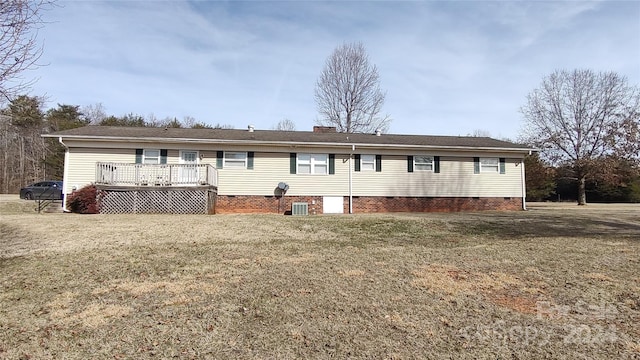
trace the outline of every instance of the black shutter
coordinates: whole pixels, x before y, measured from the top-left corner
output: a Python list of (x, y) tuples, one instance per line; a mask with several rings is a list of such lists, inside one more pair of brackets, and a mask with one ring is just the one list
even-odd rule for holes
[(414, 162), (413, 156), (407, 156), (407, 170), (408, 172), (412, 172), (414, 171), (413, 166), (413, 160)]
[(358, 172), (361, 171), (361, 155), (359, 154), (355, 154), (354, 157), (355, 162), (354, 167), (354, 171)]
[(505, 158), (500, 158), (499, 161), (499, 168), (500, 174), (505, 174)]
[(478, 157), (474, 157), (474, 174), (479, 174), (480, 172), (480, 158)]
[(222, 151), (217, 151), (216, 156), (216, 168), (218, 169), (222, 169), (223, 167), (223, 162), (224, 152)]
[(137, 164), (141, 164), (142, 162), (143, 153), (143, 149), (136, 149), (135, 152), (135, 163)]
[(247, 169), (252, 170), (254, 166), (254, 152), (248, 152), (247, 155)]
[(382, 162), (381, 155), (376, 155), (375, 160), (376, 158), (375, 167), (375, 171), (377, 172), (381, 172), (382, 170), (381, 166)]
[(329, 154), (329, 174), (335, 174), (335, 154)]
[(434, 156), (434, 173), (440, 173), (440, 156)]
[(290, 153), (290, 174), (296, 174), (297, 172), (297, 167), (296, 160), (297, 156), (296, 153)]
[(167, 164), (167, 149), (161, 149), (160, 152), (160, 164)]

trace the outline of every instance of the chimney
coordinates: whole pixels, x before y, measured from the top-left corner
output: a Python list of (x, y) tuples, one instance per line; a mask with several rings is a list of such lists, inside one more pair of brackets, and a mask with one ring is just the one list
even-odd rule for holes
[(316, 133), (336, 133), (336, 127), (324, 126), (314, 126), (313, 128), (313, 132)]
[(375, 135), (377, 136), (381, 136), (381, 128), (380, 130), (379, 128), (375, 130)]
[(252, 124), (248, 125), (248, 131), (250, 132), (254, 132), (255, 127), (253, 126), (255, 125)]

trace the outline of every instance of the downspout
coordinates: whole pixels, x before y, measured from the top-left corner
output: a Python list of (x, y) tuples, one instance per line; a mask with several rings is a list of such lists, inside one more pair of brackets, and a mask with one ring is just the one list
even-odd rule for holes
[(67, 192), (66, 190), (68, 175), (69, 152), (69, 149), (65, 143), (63, 142), (62, 137), (59, 137), (59, 142), (65, 149), (64, 163), (63, 174), (63, 179), (62, 192), (63, 196), (62, 205), (62, 210), (65, 212), (69, 212), (69, 211), (66, 207)]
[(352, 179), (352, 173), (353, 169), (352, 162), (353, 153), (355, 150), (355, 145), (352, 145), (351, 152), (349, 156), (349, 214), (353, 214), (353, 205), (352, 186), (353, 188)]
[[(526, 203), (526, 192), (525, 171), (525, 164), (524, 159), (523, 157), (521, 164), (521, 177), (522, 197), (522, 208), (523, 210), (527, 210)], [(529, 155), (531, 155), (531, 151), (530, 150)]]

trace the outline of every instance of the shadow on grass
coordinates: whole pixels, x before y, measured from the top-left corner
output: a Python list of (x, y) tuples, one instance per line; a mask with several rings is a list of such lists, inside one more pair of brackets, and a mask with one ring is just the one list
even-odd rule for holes
[(22, 229), (14, 225), (0, 222), (0, 264), (3, 259), (13, 257), (22, 253), (26, 247), (28, 247), (29, 239)]
[(294, 225), (312, 232), (322, 229), (327, 229), (338, 236), (317, 238), (315, 242), (322, 246), (350, 246), (364, 248), (377, 244), (388, 246), (400, 246), (415, 245), (436, 248), (453, 248), (482, 240), (503, 241), (523, 240), (528, 241), (538, 238), (595, 238), (615, 240), (629, 239), (640, 240), (640, 219), (636, 213), (580, 213), (554, 210), (550, 211), (453, 213), (447, 213), (364, 215), (349, 217), (322, 217), (303, 219)]
[(588, 216), (565, 214), (543, 214), (527, 213), (522, 216), (507, 215), (492, 213), (486, 214), (475, 214), (468, 217), (460, 216), (449, 221), (454, 227), (453, 231), (463, 235), (476, 235), (493, 236), (508, 239), (520, 238), (579, 237), (626, 238), (640, 241), (640, 223), (613, 216), (608, 218), (604, 218), (593, 215)]

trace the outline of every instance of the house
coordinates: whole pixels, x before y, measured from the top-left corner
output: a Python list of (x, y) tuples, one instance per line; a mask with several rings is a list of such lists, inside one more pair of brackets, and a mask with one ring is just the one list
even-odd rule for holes
[(92, 183), (100, 189), (99, 202), (102, 212), (286, 213), (293, 210), (317, 214), (336, 213), (507, 210), (525, 209), (525, 174), (523, 158), (534, 149), (525, 146), (485, 137), (474, 137), (336, 133), (335, 128), (315, 127), (313, 132), (256, 130), (251, 125), (247, 130), (229, 129), (197, 129), (88, 126), (45, 135), (56, 138), (65, 146), (64, 194)]

